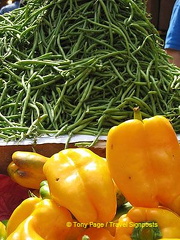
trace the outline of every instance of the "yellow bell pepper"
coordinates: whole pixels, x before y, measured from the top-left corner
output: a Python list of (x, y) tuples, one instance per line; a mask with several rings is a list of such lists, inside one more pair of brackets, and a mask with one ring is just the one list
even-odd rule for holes
[(49, 185), (49, 188), (51, 193), (51, 197), (54, 201), (70, 210), (75, 217), (79, 222), (87, 223), (92, 222), (104, 222), (111, 221), (115, 215), (117, 206), (115, 186), (111, 176), (109, 170), (106, 159), (103, 158), (94, 153), (90, 150), (85, 148), (68, 148), (70, 149), (65, 149), (53, 155), (44, 165), (43, 170)]
[(180, 216), (168, 209), (160, 207), (156, 208), (133, 207), (125, 214), (120, 217), (116, 225), (116, 229), (115, 240), (148, 240), (155, 239), (153, 240), (163, 239), (167, 239), (171, 240), (180, 238)]
[(8, 165), (7, 170), (9, 176), (10, 176), (12, 180), (16, 182), (20, 185), (27, 188), (38, 189), (40, 184), (45, 178), (43, 171), (43, 167), (44, 163), (50, 158), (48, 158), (40, 154), (33, 152), (19, 151), (17, 151), (13, 153), (12, 158), (12, 162)]
[[(33, 201), (31, 197), (30, 201), (29, 199), (24, 203), (20, 204), (10, 218), (7, 225), (7, 240), (26, 240), (24, 239), (33, 240), (55, 240), (59, 239), (63, 240), (67, 240), (67, 236), (72, 229), (67, 227), (67, 223), (72, 222), (72, 218), (71, 214), (68, 210), (63, 207), (59, 206), (53, 201), (49, 199), (34, 198)], [(31, 200), (32, 200), (32, 205), (30, 205)], [(28, 209), (29, 204), (31, 209)]]
[(111, 128), (107, 137), (106, 156), (111, 174), (117, 186), (125, 197), (133, 206), (140, 207), (156, 207), (160, 205), (164, 206), (180, 214), (180, 183), (179, 179), (180, 165), (180, 149), (177, 137), (169, 120), (162, 116), (156, 116), (142, 120), (139, 109), (135, 108), (135, 119), (128, 120), (118, 125)]
[(7, 224), (7, 234), (9, 235), (13, 232), (14, 232), (21, 222), (23, 222), (26, 218), (30, 216), (30, 215), (35, 209), (38, 203), (41, 202), (41, 198), (35, 197), (30, 197), (21, 202), (21, 203), (13, 212)]

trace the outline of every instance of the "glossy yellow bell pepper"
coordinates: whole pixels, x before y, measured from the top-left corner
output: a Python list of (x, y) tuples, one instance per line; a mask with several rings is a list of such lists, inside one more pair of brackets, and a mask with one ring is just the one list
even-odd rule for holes
[(180, 214), (180, 183), (179, 179), (180, 165), (180, 148), (176, 134), (169, 120), (162, 116), (156, 116), (142, 120), (138, 107), (135, 110), (135, 119), (131, 119), (111, 128), (107, 136), (106, 155), (110, 171), (115, 182), (122, 193), (125, 197), (133, 206), (140, 207), (156, 207), (160, 205), (164, 206)]
[[(7, 225), (7, 240), (26, 240), (24, 239), (33, 240), (55, 240), (59, 239), (63, 240), (67, 240), (67, 237), (72, 228), (67, 227), (67, 223), (72, 222), (72, 218), (71, 214), (68, 210), (63, 207), (59, 206), (53, 201), (50, 199), (43, 199), (35, 198), (29, 200), (29, 199), (17, 208), (10, 218)], [(28, 209), (28, 205), (30, 208), (32, 209)]]
[(16, 229), (19, 225), (22, 222), (28, 217), (31, 215), (31, 214), (35, 209), (38, 203), (41, 202), (42, 199), (37, 197), (30, 197), (21, 202), (21, 203), (13, 212), (7, 224), (7, 234), (10, 235), (13, 231), (17, 230)]
[(105, 222), (110, 221), (114, 218), (116, 211), (117, 206), (116, 195), (116, 191), (114, 183), (110, 174), (106, 159), (103, 158), (94, 153), (90, 150), (85, 148), (71, 148), (69, 149), (65, 149), (53, 155), (44, 165), (43, 170), (49, 185), (49, 188), (51, 193), (51, 197), (54, 201), (70, 210), (75, 217), (79, 222), (87, 223), (92, 222)]
[(122, 215), (116, 225), (116, 229), (115, 240), (150, 240), (167, 239), (171, 240), (180, 238), (180, 216), (168, 209), (164, 208), (150, 208), (134, 207), (129, 210), (126, 214)]
[(43, 171), (43, 167), (44, 163), (50, 158), (48, 158), (40, 154), (33, 152), (19, 151), (17, 151), (13, 153), (12, 158), (12, 162), (8, 165), (7, 170), (9, 176), (10, 176), (12, 180), (16, 182), (20, 185), (27, 188), (38, 189), (40, 185), (41, 181), (45, 180), (45, 177)]

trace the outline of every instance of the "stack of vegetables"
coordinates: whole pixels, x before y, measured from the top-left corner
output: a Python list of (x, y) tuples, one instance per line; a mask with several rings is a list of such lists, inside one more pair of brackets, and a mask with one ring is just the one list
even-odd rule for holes
[[(8, 240), (31, 240), (35, 239), (44, 240), (117, 240), (156, 240), (163, 239), (180, 240), (180, 185), (178, 178), (180, 167), (180, 147), (174, 130), (168, 119), (160, 115), (142, 120), (139, 108), (134, 108), (135, 118), (124, 122), (111, 128), (108, 134), (106, 149), (106, 159), (99, 156), (86, 148), (67, 148), (47, 158), (38, 154), (29, 152), (15, 152), (12, 157), (12, 162), (8, 168), (10, 177), (21, 185), (31, 188), (37, 183), (37, 195), (25, 199), (13, 212), (7, 224), (7, 229), (2, 225)], [(12, 163), (17, 165), (18, 170), (13, 172)], [(123, 208), (126, 204), (127, 200), (130, 204), (129, 208)], [(117, 196), (121, 196), (121, 200), (119, 203)], [(40, 174), (40, 168), (44, 175)]]
[(70, 0), (28, 0), (24, 7), (15, 10), (10, 13), (0, 16), (0, 62), (1, 66), (0, 73), (0, 137), (7, 141), (11, 140), (29, 138), (35, 139), (44, 134), (51, 134), (56, 137), (67, 133), (70, 138), (73, 134), (106, 135), (111, 127), (132, 117), (132, 108), (136, 105), (140, 105), (143, 117), (149, 117), (159, 114), (169, 118), (175, 130), (179, 131), (180, 121), (179, 115), (180, 99), (179, 85), (180, 87), (179, 69), (168, 62), (168, 57), (163, 49), (163, 43), (158, 32), (150, 22), (150, 18), (147, 14), (145, 2), (141, 0)]

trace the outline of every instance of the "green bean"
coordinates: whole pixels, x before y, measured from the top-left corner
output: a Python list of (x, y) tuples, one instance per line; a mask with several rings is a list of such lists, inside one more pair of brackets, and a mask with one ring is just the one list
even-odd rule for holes
[(151, 38), (152, 34), (149, 35), (147, 35), (144, 39), (140, 46), (133, 51), (132, 53), (133, 55), (137, 53), (143, 48), (144, 48), (144, 44), (145, 45), (147, 40), (150, 39), (151, 42), (153, 40)]
[(7, 64), (9, 67), (10, 68), (14, 69), (14, 68), (22, 70), (29, 70), (32, 68), (28, 66), (21, 66), (15, 63), (9, 62), (7, 62)]
[(61, 104), (62, 99), (65, 93), (67, 87), (67, 83), (66, 81), (63, 87), (62, 92), (58, 87), (58, 90), (57, 88), (58, 92), (60, 92), (58, 97), (58, 101), (57, 99), (56, 104), (54, 108), (54, 112), (56, 113), (58, 109), (60, 104)]
[[(54, 4), (52, 3), (54, 2), (52, 2), (44, 6), (42, 6), (42, 7), (37, 9), (33, 12), (32, 13), (30, 17), (32, 20), (33, 17), (37, 17), (38, 15), (39, 14), (43, 12), (43, 11), (47, 9)], [(29, 20), (29, 19), (28, 17), (26, 21), (24, 21), (24, 24), (23, 22), (22, 27), (26, 26)]]
[(38, 107), (37, 106), (37, 105), (30, 103), (28, 103), (28, 107), (30, 107), (34, 109), (35, 109), (37, 117), (41, 116), (40, 115), (40, 112)]
[(151, 105), (153, 114), (155, 116), (157, 113), (155, 100), (153, 96), (152, 95), (151, 93), (149, 96), (149, 97), (151, 101)]
[(0, 113), (0, 118), (6, 122), (9, 126), (14, 127), (14, 124), (11, 122), (4, 116)]
[(105, 42), (93, 37), (89, 35), (86, 37), (88, 38), (94, 42), (95, 42), (101, 45), (105, 45), (103, 46), (106, 47), (110, 49), (115, 51), (116, 49), (110, 45)]
[(20, 76), (17, 75), (6, 66), (4, 66), (4, 71), (5, 69), (7, 73), (8, 72), (13, 78), (13, 79), (17, 81), (17, 83), (19, 83), (20, 85), (19, 80), (21, 80)]
[(50, 105), (51, 104), (48, 104), (44, 96), (42, 96), (42, 98), (44, 105), (46, 109), (46, 111), (50, 120), (51, 123), (54, 128), (57, 129), (57, 127), (54, 121), (54, 112)]
[(115, 73), (122, 82), (125, 82), (125, 80), (119, 72), (116, 67), (112, 62), (113, 61), (109, 61)]
[(30, 126), (26, 134), (26, 136), (27, 136), (31, 135), (31, 131), (32, 132), (34, 127), (36, 126), (46, 118), (49, 116), (47, 114), (43, 114), (45, 115), (40, 116), (36, 119), (35, 120)]
[[(41, 65), (45, 65), (58, 66), (59, 64), (58, 62), (54, 62), (47, 60), (46, 61), (44, 60), (40, 61), (42, 60), (31, 59), (33, 60), (28, 59), (30, 60), (25, 60), (17, 61), (16, 64), (25, 65), (38, 65), (36, 64)], [(62, 62), (61, 63), (62, 65)]]
[(50, 49), (54, 49), (54, 45), (52, 48), (52, 44), (56, 41), (57, 36), (61, 23), (61, 19), (59, 19), (59, 22), (58, 22), (56, 27), (54, 31), (51, 32), (51, 37), (49, 37), (48, 42), (46, 49), (46, 53), (50, 51)]
[(128, 95), (129, 97), (129, 92), (132, 91), (134, 91), (134, 83), (132, 82), (124, 92), (121, 97), (121, 101), (122, 103), (127, 96)]
[(155, 78), (154, 80), (153, 76), (150, 76), (152, 83), (153, 88), (154, 87), (158, 94), (161, 99), (162, 99), (162, 96), (159, 88), (158, 88), (156, 83), (155, 82)]
[(54, 79), (45, 83), (37, 85), (38, 86), (34, 86), (30, 89), (35, 90), (40, 88), (44, 88), (48, 86), (57, 82), (60, 78), (59, 76), (57, 77), (55, 78), (57, 79)]
[(35, 30), (35, 35), (33, 45), (30, 52), (28, 56), (28, 58), (32, 58), (30, 57), (34, 56), (34, 53), (37, 47), (38, 41), (39, 40), (38, 37), (39, 33), (36, 31)]
[(94, 84), (94, 80), (92, 80), (92, 82), (89, 81), (83, 93), (81, 98), (78, 102), (78, 104), (74, 110), (72, 111), (72, 115), (75, 115), (77, 113), (81, 106), (84, 102), (89, 96), (91, 92), (92, 88)]
[(80, 120), (76, 122), (70, 126), (67, 127), (66, 132), (67, 133), (72, 132), (75, 128), (76, 130), (77, 133), (77, 128), (78, 126), (81, 130), (81, 127), (84, 123), (86, 125), (87, 123), (87, 125), (93, 120), (97, 117), (93, 116), (82, 120)]
[(145, 106), (145, 110), (146, 108), (148, 112), (152, 114), (152, 109), (148, 106), (150, 105), (148, 105), (140, 99), (135, 97), (131, 97), (131, 98), (128, 97), (124, 99), (126, 100), (124, 101), (133, 102), (138, 106), (141, 106), (139, 107), (143, 109)]
[(2, 81), (4, 84), (3, 83), (3, 88), (0, 98), (0, 106), (2, 106), (4, 98), (6, 97), (7, 90), (8, 82), (6, 82), (2, 80)]
[(151, 83), (148, 75), (142, 70), (140, 70), (140, 72), (142, 76), (145, 80), (146, 82), (146, 84), (150, 90), (151, 86)]
[(12, 44), (11, 49), (12, 50), (14, 57), (15, 55), (15, 53), (20, 57), (16, 60), (20, 60), (21, 57), (27, 59), (28, 57), (26, 53), (20, 51), (13, 47), (13, 46)]
[(58, 34), (57, 39), (57, 45), (59, 49), (61, 54), (62, 54), (64, 60), (66, 60), (67, 59), (63, 49), (60, 43), (61, 42), (61, 38), (60, 34)]
[(17, 30), (12, 26), (3, 26), (5, 27), (0, 27), (0, 31), (3, 32), (4, 31), (8, 31), (9, 33), (14, 32), (16, 34), (16, 38), (18, 36), (20, 36), (20, 32)]
[(0, 127), (0, 131), (4, 132), (13, 130), (18, 131), (26, 132), (28, 129), (28, 127), (26, 127), (12, 126), (10, 124), (10, 127), (2, 127), (4, 128)]
[(27, 91), (24, 101), (22, 110), (20, 122), (21, 126), (23, 126), (24, 121), (25, 113), (28, 103), (30, 96), (31, 87), (29, 83), (26, 90), (27, 90)]
[(32, 31), (32, 30), (36, 32), (35, 28), (38, 26), (34, 25), (33, 26), (29, 26), (31, 27), (25, 29), (24, 31), (20, 33), (20, 39), (27, 35), (27, 33)]
[(88, 76), (91, 71), (91, 69), (85, 68), (87, 69), (83, 69), (83, 71), (73, 79), (72, 80), (68, 82), (68, 86), (74, 85), (74, 84), (80, 80), (84, 79)]

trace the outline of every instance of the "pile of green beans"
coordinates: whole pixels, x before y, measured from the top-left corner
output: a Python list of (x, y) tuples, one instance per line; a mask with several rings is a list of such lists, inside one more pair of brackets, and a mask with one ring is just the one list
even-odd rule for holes
[(168, 118), (178, 133), (180, 129), (180, 69), (169, 63), (169, 58), (163, 50), (163, 42), (154, 26), (150, 22), (150, 17), (147, 13), (145, 5), (142, 0), (49, 0), (28, 0), (25, 6), (0, 16), (0, 137), (6, 141), (30, 138), (35, 139), (45, 134), (52, 134), (56, 137), (66, 134), (70, 137), (76, 134), (85, 134), (97, 136), (106, 135), (111, 127), (133, 117), (133, 107), (139, 105), (143, 117), (149, 117), (159, 114)]

